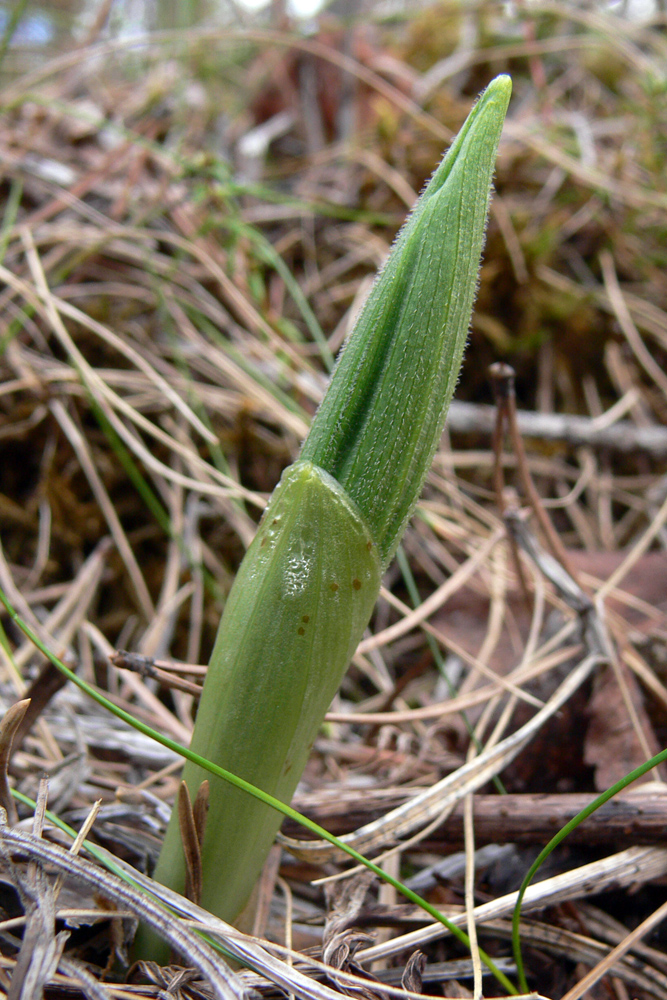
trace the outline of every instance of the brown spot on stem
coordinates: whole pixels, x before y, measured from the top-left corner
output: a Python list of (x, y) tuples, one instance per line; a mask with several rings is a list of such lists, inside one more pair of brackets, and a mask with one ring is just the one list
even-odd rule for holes
[(339, 588), (339, 587), (338, 583), (332, 583), (330, 586), (331, 591), (335, 593)]
[(355, 590), (360, 590), (362, 585), (360, 580), (358, 578), (354, 578), (352, 582), (352, 585)]
[(310, 616), (306, 614), (302, 616), (302, 620), (304, 623), (308, 623), (310, 619)]
[(304, 626), (300, 626), (297, 631), (298, 631), (298, 634), (302, 636), (305, 634), (305, 629), (302, 627)]

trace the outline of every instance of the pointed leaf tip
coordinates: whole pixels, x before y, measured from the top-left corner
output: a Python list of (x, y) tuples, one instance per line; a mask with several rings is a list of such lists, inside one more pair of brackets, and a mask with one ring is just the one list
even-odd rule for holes
[(510, 76), (506, 74), (501, 74), (491, 81), (482, 97), (488, 96), (498, 105), (499, 119), (499, 126), (502, 127), (512, 93), (512, 80)]
[(512, 78), (507, 74), (500, 74), (491, 81), (487, 88), (487, 92), (492, 90), (499, 95), (502, 95), (508, 103), (511, 96), (512, 90)]

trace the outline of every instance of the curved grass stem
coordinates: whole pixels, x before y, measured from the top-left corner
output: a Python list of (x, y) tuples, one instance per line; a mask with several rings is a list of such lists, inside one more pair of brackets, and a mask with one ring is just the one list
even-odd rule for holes
[[(443, 925), (467, 948), (470, 944), (468, 936), (458, 927), (452, 923), (434, 906), (371, 861), (301, 813), (246, 781), (205, 759), (144, 723), (117, 706), (66, 666), (37, 636), (15, 611), (1, 588), (0, 599), (12, 620), (41, 653), (69, 680), (101, 706), (137, 730), (160, 744), (261, 801), (291, 819), (299, 823), (318, 837), (331, 843), (393, 887), (412, 903), (418, 906)], [(482, 960), (501, 985), (513, 996), (519, 992), (506, 975), (499, 969), (488, 955), (480, 950)]]
[(526, 891), (539, 868), (559, 844), (590, 815), (633, 782), (661, 763), (667, 760), (667, 749), (665, 749), (629, 773), (605, 791), (566, 824), (548, 843), (540, 853), (528, 871), (520, 887), (512, 918), (512, 935), (513, 951), (517, 967), (521, 992), (529, 992), (521, 951), (520, 934), (520, 917), (521, 905)]

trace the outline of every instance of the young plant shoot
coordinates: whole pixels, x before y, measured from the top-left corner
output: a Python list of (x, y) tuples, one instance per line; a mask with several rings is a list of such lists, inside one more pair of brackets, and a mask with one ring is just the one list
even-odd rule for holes
[[(420, 493), (442, 430), (461, 364), (474, 299), (497, 148), (511, 92), (510, 78), (500, 75), (482, 94), (400, 233), (344, 349), (298, 460), (285, 472), (268, 505), (230, 593), (212, 655), (196, 719), (192, 750), (289, 803), (303, 770), (314, 738), (372, 613), (384, 571), (393, 556)], [(281, 821), (279, 813), (188, 761), (183, 774), (193, 802), (203, 780), (210, 780), (210, 805), (202, 847), (202, 905), (225, 920), (234, 921), (248, 900)], [(174, 810), (155, 875), (157, 880), (183, 893), (186, 867), (177, 814)]]

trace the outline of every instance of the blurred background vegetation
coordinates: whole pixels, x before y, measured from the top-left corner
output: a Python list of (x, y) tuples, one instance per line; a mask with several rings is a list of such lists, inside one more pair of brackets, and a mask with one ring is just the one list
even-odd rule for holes
[[(163, 581), (165, 530), (174, 532), (173, 498), (160, 477), (176, 462), (180, 476), (204, 475), (217, 514), (204, 503), (208, 569), (221, 595), (248, 540), (262, 500), (296, 452), (343, 338), (403, 218), (481, 89), (500, 71), (513, 75), (514, 94), (501, 147), (480, 288), (457, 399), (490, 403), (487, 368), (496, 359), (516, 368), (519, 405), (529, 410), (598, 416), (614, 405), (638, 426), (662, 425), (667, 412), (667, 20), (660, 3), (514, 2), (356, 3), (340, 0), (304, 16), (277, 1), (258, 11), (226, 3), (61, 2), (2, 5), (0, 144), (3, 279), (0, 419), (4, 516), (15, 530), (6, 539), (9, 556), (31, 580), (62, 581), (74, 547), (82, 560), (110, 521), (74, 484), (85, 472), (68, 463), (67, 420), (91, 436), (89, 460), (131, 540), (148, 584), (131, 568), (134, 607), (147, 617)], [(613, 527), (617, 518), (637, 519), (630, 481), (608, 503), (608, 518), (570, 529), (572, 544), (613, 548), (630, 537)], [(633, 477), (642, 496), (649, 470), (643, 455), (628, 455), (614, 468)], [(40, 550), (39, 511), (49, 509), (50, 525), (61, 524), (46, 550)], [(213, 628), (184, 643), (191, 658), (204, 656)], [(61, 392), (67, 413), (54, 427), (53, 398)], [(184, 401), (180, 409), (163, 389), (168, 384)], [(116, 601), (119, 629), (129, 619)], [(453, 441), (478, 446), (482, 439), (455, 437)], [(477, 488), (489, 488), (488, 467)]]
[[(298, 451), (338, 351), (405, 215), (480, 91), (499, 72), (512, 74), (514, 93), (501, 145), (478, 298), (456, 401), (474, 404), (466, 426), (456, 405), (404, 549), (421, 593), (430, 593), (470, 560), (468, 585), (428, 618), (447, 657), (410, 625), (392, 642), (383, 630), (410, 614), (405, 605), (420, 597), (394, 566), (382, 596), (372, 624), (379, 642), (356, 658), (336, 705), (347, 710), (316, 744), (310, 775), (362, 807), (373, 789), (434, 782), (465, 760), (469, 730), (443, 706), (461, 677), (473, 711), (491, 693), (479, 662), (500, 673), (540, 663), (534, 642), (524, 663), (520, 631), (529, 627), (510, 561), (491, 542), (501, 537), (488, 420), (488, 364), (504, 360), (516, 369), (519, 407), (546, 417), (580, 416), (589, 428), (623, 427), (624, 448), (557, 433), (530, 436), (527, 459), (540, 494), (552, 508), (559, 536), (594, 588), (653, 524), (658, 550), (639, 562), (623, 609), (622, 634), (637, 642), (630, 661), (649, 693), (646, 713), (634, 674), (632, 726), (619, 699), (624, 744), (619, 747), (608, 691), (594, 709), (588, 690), (502, 779), (512, 791), (593, 791), (641, 762), (667, 735), (664, 523), (667, 518), (667, 14), (664, 0), (597, 3), (584, 0), (336, 0), (320, 9), (298, 10), (281, 0), (255, 11), (238, 2), (109, 0), (37, 3), (0, 4), (0, 586), (31, 626), (91, 681), (169, 735), (186, 742), (193, 723), (192, 689), (128, 673), (113, 655), (122, 648), (168, 667), (173, 657), (194, 666), (183, 676), (200, 680), (231, 581), (269, 492)], [(42, 770), (51, 772), (53, 805), (74, 815), (100, 796), (111, 811), (145, 781), (152, 793), (118, 824), (101, 813), (96, 835), (138, 865), (156, 852), (167, 801), (176, 789), (174, 760), (71, 694), (64, 716), (43, 661), (5, 618), (0, 693), (8, 705), (29, 688), (50, 729), (34, 728), (12, 762), (14, 780), (31, 795)], [(433, 722), (359, 726), (351, 711), (392, 712), (392, 706), (431, 710)], [(562, 962), (539, 987), (548, 994), (564, 977)], [(514, 482), (515, 455), (504, 455), (507, 482)], [(313, 871), (289, 873), (306, 884)]]

